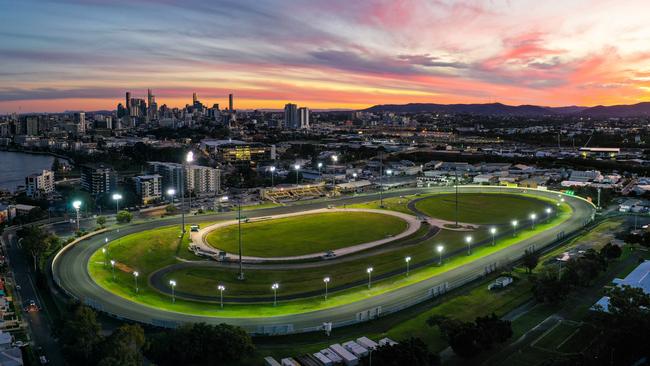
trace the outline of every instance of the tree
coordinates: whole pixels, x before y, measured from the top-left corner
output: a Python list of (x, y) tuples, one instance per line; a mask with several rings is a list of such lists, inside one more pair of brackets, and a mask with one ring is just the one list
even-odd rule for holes
[(241, 359), (243, 355), (251, 354), (255, 350), (250, 336), (241, 328), (226, 324), (210, 325), (203, 323), (196, 323), (183, 326), (172, 331), (164, 332), (153, 337), (146, 352), (147, 356), (159, 365), (206, 365), (227, 364)]
[(58, 174), (60, 169), (61, 169), (61, 165), (59, 160), (58, 157), (55, 157), (53, 161), (51, 166), (51, 170), (56, 174)]
[(117, 222), (121, 224), (125, 223), (129, 223), (132, 219), (133, 215), (130, 212), (126, 211), (119, 211), (116, 217)]
[(99, 226), (103, 228), (106, 223), (106, 218), (103, 216), (98, 216), (96, 220), (96, 222)]
[(601, 248), (600, 253), (602, 257), (603, 255), (606, 259), (610, 260), (615, 259), (620, 257), (622, 253), (622, 251), (621, 247), (617, 245), (613, 245), (612, 243), (607, 243), (606, 245)]
[(607, 265), (607, 261), (593, 249), (589, 249), (578, 258), (570, 259), (566, 264), (566, 269), (563, 278), (569, 285), (578, 286), (588, 286), (591, 282), (598, 274), (601, 271), (606, 269)]
[(165, 207), (166, 214), (173, 214), (178, 210), (176, 206), (172, 204), (170, 204)]
[(609, 292), (609, 305), (607, 311), (601, 309), (595, 313), (593, 320), (602, 337), (597, 344), (597, 351), (594, 358), (605, 359), (609, 363), (618, 365), (633, 364), (641, 358), (650, 358), (650, 347), (647, 347), (647, 335), (650, 330), (650, 294), (645, 293), (642, 288), (635, 288), (626, 286), (612, 288)]
[(526, 269), (527, 273), (531, 273), (533, 269), (537, 267), (539, 260), (539, 254), (533, 250), (526, 250), (526, 251), (522, 259), (522, 263)]
[(143, 358), (141, 352), (142, 347), (145, 343), (144, 330), (137, 324), (135, 325), (123, 325), (116, 329), (106, 340), (101, 346), (101, 358), (97, 365), (102, 366), (111, 366), (115, 365), (126, 366), (138, 366), (143, 364)]
[(437, 356), (429, 352), (426, 344), (420, 338), (410, 338), (395, 345), (386, 345), (378, 347), (372, 354), (373, 365), (380, 366), (399, 366), (403, 365), (420, 366), (427, 366), (440, 364)]
[(494, 343), (503, 343), (513, 335), (512, 327), (510, 321), (499, 319), (493, 312), (491, 315), (483, 317), (477, 317), (475, 321), (476, 325), (479, 330), (479, 337), (478, 342), (483, 349), (490, 349)]
[(22, 248), (32, 256), (34, 268), (36, 271), (38, 268), (38, 260), (41, 254), (48, 250), (53, 240), (48, 238), (51, 236), (38, 226), (26, 226), (21, 229), (18, 234)]
[(85, 306), (77, 304), (72, 310), (70, 317), (64, 321), (60, 339), (62, 351), (69, 364), (76, 365), (91, 365), (96, 363), (95, 356), (99, 345), (103, 339), (100, 333), (101, 328), (99, 323), (96, 318), (96, 313), (91, 309)]
[(549, 267), (544, 267), (544, 269), (530, 278), (533, 283), (533, 287), (532, 289), (535, 299), (540, 302), (545, 302), (556, 303), (565, 298), (569, 291), (569, 284), (563, 277), (561, 280), (559, 271)]

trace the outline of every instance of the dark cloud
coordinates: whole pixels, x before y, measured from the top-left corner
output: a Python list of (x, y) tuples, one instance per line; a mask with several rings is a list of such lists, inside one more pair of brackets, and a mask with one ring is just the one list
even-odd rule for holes
[(428, 54), (417, 54), (413, 55), (397, 55), (398, 59), (402, 60), (411, 64), (416, 65), (428, 67), (441, 67), (458, 68), (460, 69), (469, 67), (466, 63), (453, 61), (453, 62), (441, 60), (439, 57), (432, 56)]
[(114, 98), (116, 99), (123, 94), (124, 90), (109, 88), (93, 88), (71, 89), (41, 88), (34, 89), (12, 88), (0, 89), (0, 102), (10, 101), (31, 100), (42, 100), (65, 99), (86, 98), (91, 99)]

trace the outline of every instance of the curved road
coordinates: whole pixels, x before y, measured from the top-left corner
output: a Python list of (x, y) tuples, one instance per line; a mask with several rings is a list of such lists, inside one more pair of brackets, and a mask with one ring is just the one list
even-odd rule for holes
[[(120, 318), (166, 327), (174, 327), (187, 322), (227, 323), (239, 326), (254, 334), (279, 334), (318, 330), (324, 322), (332, 322), (333, 327), (343, 326), (370, 319), (379, 313), (384, 314), (394, 312), (416, 304), (450, 288), (458, 286), (517, 259), (530, 247), (540, 248), (550, 244), (573, 232), (579, 230), (592, 220), (595, 210), (593, 205), (577, 197), (565, 196), (565, 202), (572, 207), (573, 213), (569, 219), (553, 228), (500, 251), (434, 277), (393, 291), (341, 306), (304, 313), (269, 317), (249, 318), (232, 318), (200, 316), (163, 310), (136, 303), (108, 292), (93, 281), (87, 270), (87, 263), (91, 255), (104, 244), (104, 237), (108, 236), (109, 240), (140, 231), (178, 223), (178, 219), (158, 220), (122, 228), (119, 233), (113, 232), (87, 239), (77, 245), (68, 247), (57, 256), (52, 264), (53, 277), (58, 286), (68, 294), (99, 310)], [(326, 207), (332, 204), (338, 205), (359, 203), (377, 199), (378, 195), (365, 195), (297, 205), (249, 211), (248, 216), (252, 217), (293, 212)], [(516, 188), (463, 186), (461, 192), (502, 192), (507, 191), (524, 192), (557, 199), (557, 192)], [(454, 187), (436, 187), (386, 192), (383, 197), (392, 197), (417, 193), (434, 193), (451, 192)], [(235, 218), (236, 213), (223, 213), (207, 216), (196, 216), (186, 219), (187, 223), (204, 222), (208, 220)]]

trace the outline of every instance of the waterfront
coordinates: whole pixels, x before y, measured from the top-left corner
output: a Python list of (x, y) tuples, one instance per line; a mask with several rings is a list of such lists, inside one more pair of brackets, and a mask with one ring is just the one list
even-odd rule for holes
[(54, 156), (23, 153), (19, 152), (0, 151), (0, 189), (6, 189), (13, 192), (18, 186), (25, 184), (25, 177), (31, 174), (39, 172), (44, 169), (50, 169), (54, 158)]

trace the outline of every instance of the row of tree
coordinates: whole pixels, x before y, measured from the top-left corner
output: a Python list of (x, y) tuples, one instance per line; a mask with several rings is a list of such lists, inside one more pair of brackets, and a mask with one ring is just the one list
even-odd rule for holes
[(585, 287), (591, 284), (600, 272), (606, 270), (609, 261), (619, 257), (622, 252), (621, 248), (615, 245), (608, 243), (598, 252), (593, 249), (588, 249), (579, 257), (570, 259), (563, 265), (544, 267), (541, 271), (531, 276), (531, 280), (534, 284), (533, 289), (534, 296), (537, 301), (555, 303), (565, 298), (571, 290), (577, 287)]
[(472, 322), (468, 322), (439, 315), (431, 317), (427, 320), (427, 324), (431, 326), (437, 326), (443, 336), (448, 342), (453, 351), (459, 356), (466, 358), (474, 357), (483, 351), (491, 349), (496, 344), (502, 343), (511, 338), (513, 333), (510, 321), (502, 320), (494, 314), (482, 317), (478, 317)]
[(157, 333), (147, 337), (139, 325), (124, 324), (107, 336), (102, 335), (102, 330), (95, 311), (88, 307), (75, 303), (70, 309), (68, 317), (64, 319), (60, 332), (61, 351), (70, 365), (129, 366), (142, 365), (144, 356), (158, 365), (225, 365), (236, 364), (241, 360), (253, 355), (255, 351), (251, 338), (243, 329), (226, 324), (212, 325), (201, 323), (186, 325), (176, 329)]

